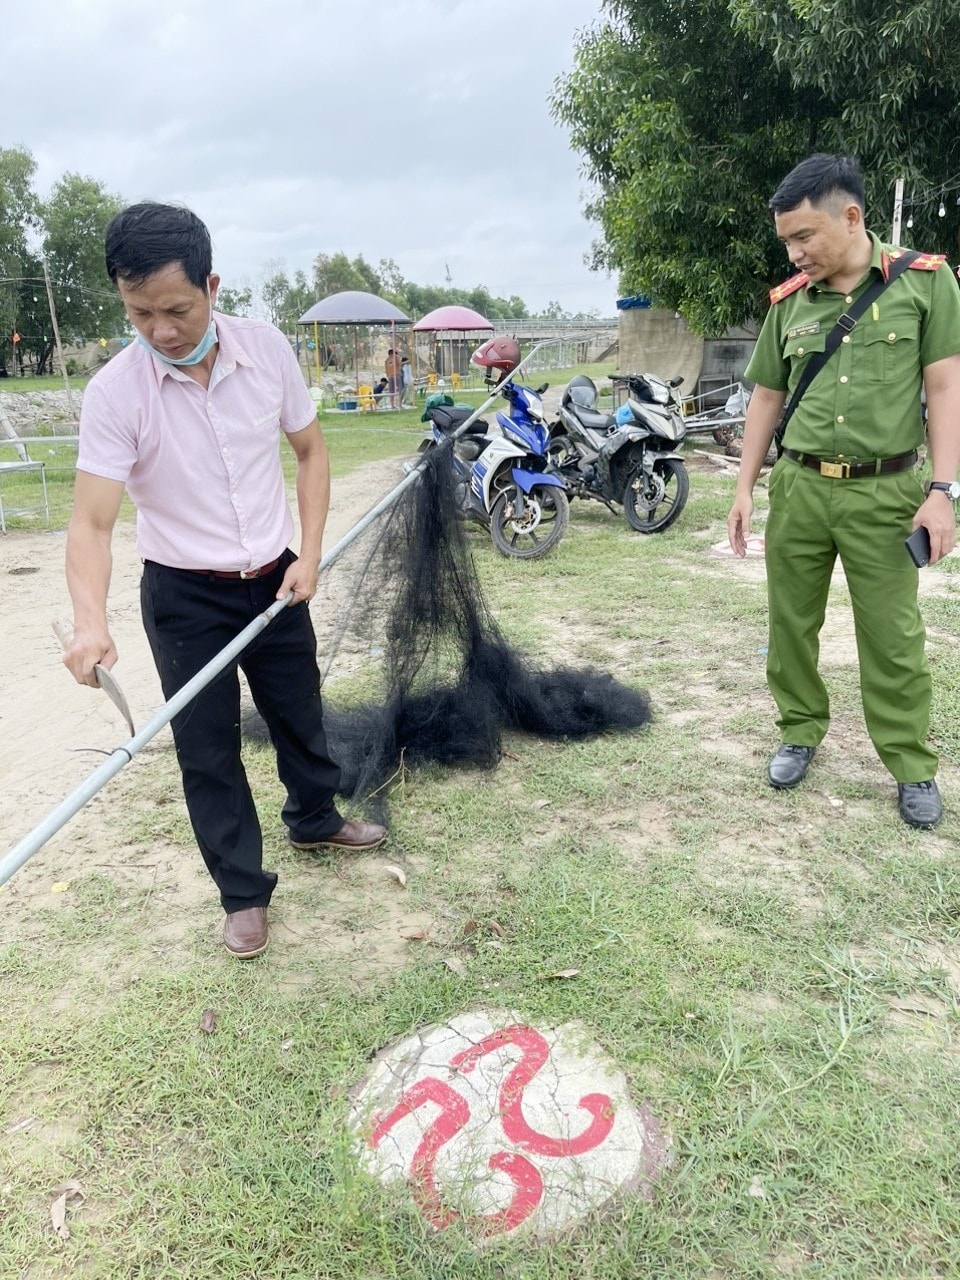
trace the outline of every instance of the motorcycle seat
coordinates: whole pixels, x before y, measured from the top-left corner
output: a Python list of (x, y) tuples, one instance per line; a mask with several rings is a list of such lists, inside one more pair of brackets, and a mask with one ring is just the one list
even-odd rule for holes
[(614, 416), (609, 414), (577, 407), (575, 413), (577, 420), (587, 429), (605, 434), (610, 430), (616, 428), (617, 424)]
[[(451, 434), (475, 412), (472, 408), (459, 406), (441, 406), (437, 405), (428, 411), (431, 422), (435, 423), (443, 434)], [(479, 418), (471, 424), (466, 433), (470, 435), (484, 435), (488, 429), (488, 424), (486, 420)]]

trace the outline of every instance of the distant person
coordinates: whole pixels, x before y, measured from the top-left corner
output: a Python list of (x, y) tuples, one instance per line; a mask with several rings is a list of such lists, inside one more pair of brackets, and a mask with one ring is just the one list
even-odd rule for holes
[(400, 404), (401, 408), (412, 406), (413, 388), (413, 372), (409, 357), (403, 356), (401, 361), (400, 378), (401, 383)]
[(385, 374), (373, 385), (373, 395), (376, 401), (376, 407), (380, 409), (382, 398), (389, 388), (389, 380)]
[(399, 392), (401, 359), (399, 353), (390, 347), (384, 364), (385, 373), (388, 379), (388, 389), (390, 393), (390, 399), (391, 407), (395, 409), (399, 407)]
[[(334, 803), (341, 772), (329, 755), (323, 723), (316, 643), (307, 603), (314, 596), (329, 498), (329, 459), (314, 407), (288, 341), (269, 323), (214, 312), (220, 277), (213, 273), (209, 232), (196, 215), (181, 207), (150, 202), (128, 207), (111, 220), (105, 236), (106, 266), (139, 337), (93, 377), (83, 396), (73, 509), (66, 547), (67, 582), (74, 609), (74, 640), (63, 659), (78, 682), (95, 686), (94, 663), (111, 669), (118, 657), (106, 620), (112, 533), (126, 488), (137, 509), (137, 549), (144, 562), (140, 609), (165, 696), (168, 700), (274, 601), (293, 595), (289, 606), (171, 722), (186, 802), (197, 843), (224, 906), (224, 945), (239, 960), (257, 956), (268, 946), (267, 910), (278, 876), (263, 869), (261, 827), (241, 760), (237, 664), (244, 670), (255, 703), (269, 729), (287, 798), (281, 814), (290, 844), (297, 849), (371, 849), (387, 836), (381, 826), (343, 820)], [(297, 458), (299, 553), (288, 548), (294, 533), (278, 447), (284, 438)], [(153, 906), (159, 928), (165, 909)]]

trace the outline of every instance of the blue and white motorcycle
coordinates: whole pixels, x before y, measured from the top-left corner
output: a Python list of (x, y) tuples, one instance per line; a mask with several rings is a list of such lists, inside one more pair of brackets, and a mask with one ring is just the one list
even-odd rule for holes
[[(459, 508), (464, 517), (488, 526), (495, 547), (505, 556), (523, 559), (536, 559), (548, 553), (560, 540), (568, 525), (569, 505), (563, 479), (548, 470), (549, 431), (543, 420), (541, 393), (511, 380), (509, 374), (519, 361), (519, 350), (514, 339), (496, 338), (482, 345), (470, 359), (484, 370), (498, 369), (501, 376), (495, 387), (509, 405), (509, 412), (496, 413), (500, 434), (488, 434), (488, 424), (480, 418), (453, 441), (451, 456)], [(472, 410), (439, 404), (427, 407), (424, 416), (431, 424), (432, 439), (425, 444), (442, 445), (469, 417)]]

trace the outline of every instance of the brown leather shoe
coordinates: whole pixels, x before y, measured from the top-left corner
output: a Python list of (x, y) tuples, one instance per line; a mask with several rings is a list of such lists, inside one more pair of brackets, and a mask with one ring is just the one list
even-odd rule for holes
[(383, 843), (387, 836), (387, 829), (380, 825), (346, 820), (337, 832), (323, 840), (312, 842), (300, 842), (290, 839), (290, 844), (296, 849), (304, 851), (314, 851), (326, 848), (340, 848), (359, 851), (374, 849)]
[(252, 959), (267, 950), (269, 938), (266, 907), (255, 907), (227, 914), (224, 923), (223, 937), (226, 948), (240, 960)]

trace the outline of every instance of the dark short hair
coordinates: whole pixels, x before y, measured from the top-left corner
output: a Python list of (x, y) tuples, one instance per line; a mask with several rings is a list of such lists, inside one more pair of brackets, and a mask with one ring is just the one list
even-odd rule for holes
[(861, 210), (865, 209), (864, 182), (858, 162), (853, 156), (818, 153), (809, 157), (796, 166), (780, 184), (769, 202), (769, 209), (776, 214), (792, 211), (806, 200), (817, 207), (836, 195), (845, 195), (854, 200)]
[(180, 263), (187, 278), (198, 288), (205, 288), (212, 269), (212, 247), (208, 228), (194, 213), (182, 206), (152, 202), (143, 202), (125, 208), (112, 219), (105, 232), (105, 258), (108, 275), (115, 284), (118, 278), (137, 286), (156, 271), (172, 263)]

